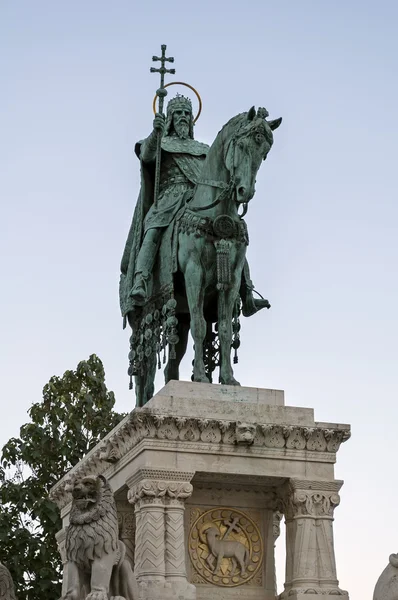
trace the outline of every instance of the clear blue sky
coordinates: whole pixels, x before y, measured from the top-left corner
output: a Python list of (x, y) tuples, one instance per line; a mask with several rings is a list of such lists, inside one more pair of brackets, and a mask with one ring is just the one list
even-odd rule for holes
[[(272, 303), (272, 309), (243, 322), (242, 348), (236, 374), (243, 385), (285, 389), (287, 404), (314, 407), (317, 420), (352, 423), (353, 437), (339, 451), (336, 475), (345, 482), (335, 520), (338, 573), (342, 587), (349, 590), (351, 600), (370, 600), (376, 580), (392, 552), (397, 551), (398, 535), (394, 517), (398, 487), (394, 462), (398, 413), (397, 143), (398, 3), (391, 1), (326, 2), (322, 0), (229, 2), (149, 2), (88, 0), (63, 2), (3, 0), (0, 4), (0, 176), (1, 343), (0, 354), (3, 411), (0, 426), (0, 445), (19, 431), (31, 403), (40, 400), (42, 387), (52, 374), (61, 374), (94, 352), (104, 361), (108, 386), (116, 392), (118, 411), (131, 410), (134, 400), (127, 388), (128, 333), (122, 331), (118, 305), (119, 264), (138, 189), (138, 163), (133, 153), (134, 142), (151, 132), (151, 102), (159, 80), (149, 72), (152, 57), (164, 42), (175, 59), (177, 77), (199, 88), (205, 105), (194, 135), (209, 144), (223, 124), (232, 116), (254, 105), (267, 106), (272, 118), (284, 116), (269, 158), (261, 169), (247, 219), (251, 239), (249, 258), (256, 287)], [(190, 359), (186, 359), (183, 378), (190, 378)]]

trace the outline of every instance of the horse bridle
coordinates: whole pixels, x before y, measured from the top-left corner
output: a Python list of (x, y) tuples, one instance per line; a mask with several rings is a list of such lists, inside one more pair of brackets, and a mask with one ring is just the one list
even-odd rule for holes
[[(222, 190), (216, 200), (206, 206), (200, 207), (188, 207), (193, 212), (197, 212), (210, 209), (216, 206), (225, 199), (233, 192), (235, 185), (235, 180), (234, 173), (235, 167), (234, 163), (235, 155), (236, 141), (239, 132), (237, 132), (230, 142), (233, 146), (233, 152), (232, 159), (233, 171), (228, 185), (224, 182), (215, 180), (201, 180), (195, 181), (196, 185), (206, 185), (212, 187), (217, 188)], [(248, 201), (244, 202), (239, 202), (235, 200), (236, 203), (243, 206), (243, 211), (241, 215), (237, 214), (241, 220), (246, 215), (248, 208)], [(194, 197), (194, 189), (185, 202), (187, 203)]]

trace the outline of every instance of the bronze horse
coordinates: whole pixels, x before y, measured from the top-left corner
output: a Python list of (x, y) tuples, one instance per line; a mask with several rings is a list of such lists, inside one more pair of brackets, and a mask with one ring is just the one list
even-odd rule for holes
[[(233, 314), (237, 302), (248, 241), (246, 225), (242, 218), (255, 192), (255, 182), (257, 171), (273, 145), (273, 131), (281, 124), (281, 119), (266, 121), (267, 111), (260, 107), (257, 112), (253, 106), (249, 111), (233, 117), (219, 132), (205, 159), (200, 180), (187, 200), (185, 209), (178, 222), (178, 271), (175, 277), (175, 305), (176, 331), (174, 351), (169, 357), (165, 370), (166, 383), (172, 379), (179, 379), (179, 365), (186, 351), (189, 329), (194, 341), (193, 382), (209, 382), (204, 361), (203, 346), (206, 335), (213, 323), (217, 322), (220, 347), (220, 366), (219, 383), (231, 385), (240, 385), (234, 377), (231, 361), (232, 328)], [(140, 407), (151, 398), (154, 392), (154, 380), (156, 368), (156, 355), (146, 362), (147, 369), (135, 376), (137, 403)]]

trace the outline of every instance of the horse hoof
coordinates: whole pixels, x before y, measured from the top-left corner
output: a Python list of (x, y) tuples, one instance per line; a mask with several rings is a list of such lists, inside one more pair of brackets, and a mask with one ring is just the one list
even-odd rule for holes
[(221, 383), (219, 384), (228, 385), (234, 386), (238, 386), (242, 385), (233, 377), (227, 378), (221, 378), (221, 376), (219, 381)]
[(193, 379), (194, 382), (205, 383), (210, 383), (209, 379), (205, 376), (194, 376)]

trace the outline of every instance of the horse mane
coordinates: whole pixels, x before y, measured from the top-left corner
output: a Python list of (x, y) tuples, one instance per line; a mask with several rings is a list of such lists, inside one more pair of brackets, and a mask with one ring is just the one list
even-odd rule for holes
[[(222, 127), (217, 137), (220, 137), (224, 134), (231, 128), (239, 130), (241, 125), (251, 125), (251, 121), (247, 121), (248, 112), (247, 111), (234, 116)], [(264, 128), (264, 132), (268, 139), (271, 144), (273, 143), (273, 133), (270, 127), (268, 122), (265, 118), (261, 118), (255, 117), (255, 121), (262, 123)]]
[(247, 116), (247, 112), (243, 112), (231, 118), (220, 130), (218, 135), (224, 133), (226, 129), (233, 126), (234, 127), (239, 123), (245, 121)]

